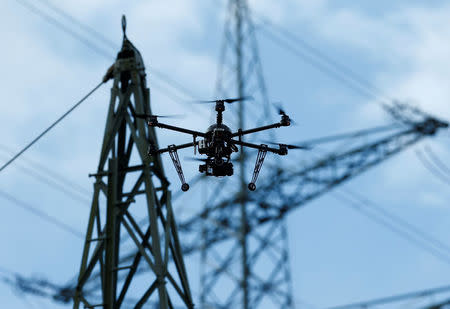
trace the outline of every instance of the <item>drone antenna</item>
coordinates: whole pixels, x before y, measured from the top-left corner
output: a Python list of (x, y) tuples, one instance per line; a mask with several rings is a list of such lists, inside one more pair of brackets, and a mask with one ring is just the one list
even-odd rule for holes
[(217, 101), (216, 104), (215, 110), (217, 111), (217, 124), (220, 125), (222, 124), (223, 120), (223, 116), (222, 114), (225, 109), (224, 102), (225, 101), (219, 100), (221, 101)]
[(122, 15), (122, 26), (123, 34), (124, 38), (128, 37), (126, 35), (126, 29), (127, 25), (126, 16), (124, 15)]

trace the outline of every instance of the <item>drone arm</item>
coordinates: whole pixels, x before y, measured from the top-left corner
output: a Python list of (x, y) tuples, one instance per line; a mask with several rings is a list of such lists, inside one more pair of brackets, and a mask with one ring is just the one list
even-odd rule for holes
[(239, 130), (239, 131), (232, 134), (232, 137), (241, 136), (248, 134), (250, 134), (266, 130), (268, 130), (281, 127), (283, 126), (287, 126), (290, 124), (287, 124), (287, 125), (281, 122), (280, 122), (273, 124), (255, 128), (246, 130)]
[(268, 151), (277, 154), (282, 155), (286, 154), (284, 152), (279, 149), (270, 147), (266, 147), (268, 146), (263, 144), (259, 145), (245, 142), (241, 141), (233, 140), (232, 141), (233, 144), (251, 148)]
[(205, 133), (197, 131), (187, 129), (179, 127), (173, 126), (167, 124), (161, 123), (157, 121), (150, 121), (149, 120), (148, 125), (152, 127), (157, 127), (165, 129), (167, 129), (183, 133), (189, 134), (195, 136), (205, 137), (206, 135)]
[(168, 152), (174, 150), (182, 149), (194, 146), (199, 143), (197, 142), (193, 143), (192, 141), (192, 143), (188, 143), (179, 145), (172, 145), (166, 148), (158, 149), (150, 149), (149, 153), (150, 155), (154, 155), (163, 153)]

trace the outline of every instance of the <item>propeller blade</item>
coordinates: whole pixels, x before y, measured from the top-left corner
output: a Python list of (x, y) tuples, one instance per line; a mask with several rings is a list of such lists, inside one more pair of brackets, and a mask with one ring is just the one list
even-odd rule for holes
[(152, 117), (161, 118), (182, 118), (185, 116), (180, 114), (168, 115), (157, 115), (151, 114), (153, 115), (145, 114), (135, 114), (136, 119), (137, 118), (141, 118), (148, 119)]
[(282, 146), (288, 147), (287, 148), (292, 150), (294, 149), (309, 150), (312, 148), (312, 147), (308, 145), (292, 145), (288, 144), (278, 143), (267, 141), (263, 141), (263, 143), (268, 144)]
[(189, 157), (185, 157), (183, 158), (187, 161), (195, 161), (206, 162), (208, 159), (207, 158), (203, 158)]
[(226, 103), (232, 103), (240, 101), (244, 101), (253, 100), (253, 97), (249, 96), (245, 96), (245, 97), (236, 98), (232, 99), (228, 99), (222, 100)]
[(209, 103), (221, 103), (219, 102), (228, 103), (232, 103), (236, 102), (241, 101), (253, 100), (253, 97), (249, 96), (245, 96), (247, 97), (231, 98), (225, 99), (209, 100), (195, 101), (194, 103), (206, 104)]
[(306, 145), (286, 145), (288, 149), (294, 149), (309, 150), (311, 149), (311, 147)]
[[(283, 107), (281, 102), (276, 102), (272, 103), (276, 110), (277, 110), (278, 114), (282, 116), (286, 116), (286, 113)], [(290, 119), (291, 125), (297, 126), (299, 124), (291, 118)]]
[(281, 102), (275, 102), (273, 103), (272, 103), (275, 108), (277, 111), (279, 115), (286, 115), (286, 114), (283, 107)]

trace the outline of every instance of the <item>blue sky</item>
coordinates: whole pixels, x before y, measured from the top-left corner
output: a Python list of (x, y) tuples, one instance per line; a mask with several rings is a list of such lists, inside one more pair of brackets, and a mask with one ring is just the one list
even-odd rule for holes
[[(448, 24), (450, 5), (445, 1), (338, 1), (255, 1), (249, 1), (253, 11), (288, 29), (367, 80), (387, 96), (411, 102), (430, 113), (450, 120), (448, 104), (450, 98), (449, 77), (450, 28)], [(290, 214), (288, 218), (290, 257), (296, 301), (304, 300), (320, 308), (360, 300), (448, 284), (450, 266), (347, 207), (331, 195), (327, 195)], [(152, 95), (152, 109), (156, 114), (187, 113), (181, 124), (203, 130), (208, 125), (209, 109), (192, 110), (191, 105), (175, 102), (164, 95), (164, 83), (152, 72), (152, 68), (166, 73), (201, 99), (213, 96), (226, 1), (169, 0), (165, 1), (64, 1), (60, 6), (119, 45), (121, 39), (120, 16), (125, 13), (128, 18), (128, 34), (145, 58)], [(0, 115), (1, 145), (13, 151), (18, 150), (98, 83), (111, 62), (24, 8), (15, 0), (0, 3), (0, 31), (6, 47), (0, 50), (2, 70), (2, 111)], [(261, 58), (271, 101), (280, 101), (300, 125), (278, 132), (280, 140), (291, 142), (378, 125), (393, 123), (373, 99), (359, 95), (273, 43), (258, 31)], [(85, 203), (73, 200), (22, 172), (19, 165), (32, 166), (25, 159), (50, 167), (89, 191), (93, 185), (87, 175), (96, 170), (107, 107), (110, 84), (107, 85), (30, 150), (23, 158), (0, 174), (0, 188), (28, 203), (42, 209), (83, 233), (87, 222), (88, 208)], [(445, 162), (450, 156), (448, 132), (402, 153), (349, 182), (345, 187), (359, 193), (446, 243), (449, 216), (448, 185), (439, 181), (420, 164), (414, 151), (428, 145)], [(82, 240), (59, 230), (3, 199), (0, 220), (0, 266), (20, 273), (46, 277), (63, 284), (77, 273), (81, 256)], [(0, 299), (7, 308), (60, 308), (56, 304), (34, 297), (27, 297), (32, 306), (6, 285), (0, 285)], [(162, 145), (185, 140), (177, 135), (161, 131), (160, 141)], [(197, 263), (192, 257), (191, 280), (195, 291), (199, 291)], [(178, 180), (166, 157), (168, 176), (178, 191)], [(291, 157), (295, 160), (313, 160), (312, 154), (298, 153)], [(184, 167), (188, 179), (196, 174), (195, 166), (187, 163)], [(10, 153), (2, 150), (0, 159), (6, 161)], [(192, 203), (189, 212), (196, 213), (198, 205)], [(194, 192), (184, 199), (197, 198)]]

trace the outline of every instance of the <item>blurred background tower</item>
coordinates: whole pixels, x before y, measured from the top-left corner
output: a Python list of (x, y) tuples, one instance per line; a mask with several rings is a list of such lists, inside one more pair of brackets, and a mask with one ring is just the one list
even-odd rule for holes
[[(150, 115), (150, 94), (146, 84), (146, 77), (143, 59), (139, 52), (127, 38), (125, 34), (126, 22), (123, 17), (124, 41), (116, 61), (103, 80), (113, 79), (109, 109), (98, 169), (95, 176), (94, 193), (80, 270), (74, 296), (74, 308), (120, 308), (125, 305), (140, 308), (151, 303), (160, 308), (173, 308), (173, 304), (187, 308), (193, 308), (192, 299), (171, 204), (171, 195), (159, 156), (150, 157), (147, 152), (150, 144), (157, 145), (155, 131), (147, 126), (145, 119), (137, 118), (139, 114)], [(126, 264), (121, 261), (125, 250), (133, 252), (132, 257)], [(143, 268), (151, 270), (137, 279), (136, 273)]]
[[(247, 184), (253, 170), (255, 156), (249, 157), (244, 149), (241, 149), (237, 171), (239, 184), (231, 184), (232, 180), (228, 181), (226, 190), (221, 186), (211, 194), (212, 199), (206, 204), (203, 219), (203, 238), (201, 280), (201, 308), (292, 308), (291, 281), (288, 256), (287, 232), (285, 219), (273, 220), (267, 224), (254, 230), (250, 230), (247, 215), (253, 212), (253, 208), (260, 207), (261, 203), (249, 203), (245, 197), (248, 193)], [(230, 0), (228, 4), (228, 13), (225, 24), (223, 44), (221, 51), (216, 93), (218, 98), (243, 97), (252, 97), (251, 102), (242, 102), (229, 107), (234, 118), (227, 120), (236, 128), (245, 128), (270, 122), (270, 106), (260, 61), (254, 27), (246, 0)], [(208, 217), (208, 208), (214, 207), (217, 196), (229, 196), (233, 194), (241, 197), (240, 207), (227, 207), (215, 212), (213, 217)], [(214, 243), (210, 241), (218, 229), (232, 236), (227, 240)], [(239, 226), (238, 230), (230, 226)]]

